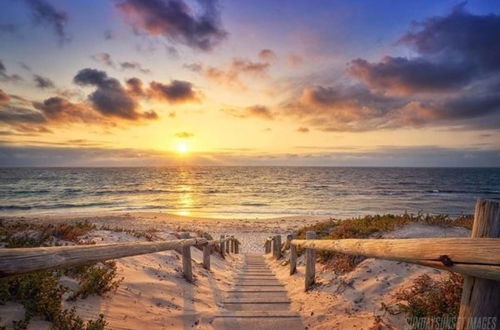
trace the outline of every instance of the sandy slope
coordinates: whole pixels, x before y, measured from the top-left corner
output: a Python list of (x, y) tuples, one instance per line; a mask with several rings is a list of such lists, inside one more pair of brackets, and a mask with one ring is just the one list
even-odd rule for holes
[(324, 216), (300, 216), (263, 219), (225, 219), (182, 216), (159, 212), (107, 212), (105, 213), (97, 213), (62, 215), (48, 215), (17, 217), (3, 217), (4, 221), (25, 221), (39, 223), (72, 223), (86, 221), (113, 228), (121, 228), (143, 230), (153, 229), (164, 231), (205, 231), (210, 233), (214, 238), (218, 238), (222, 235), (235, 235), (242, 243), (242, 252), (261, 252), (263, 248), (263, 242), (269, 235), (284, 234), (290, 233), (304, 226), (329, 219)]
[[(225, 260), (213, 255), (211, 272), (204, 270), (201, 266), (202, 252), (192, 247), (193, 269), (196, 280), (195, 284), (188, 284), (182, 277), (182, 265), (180, 256), (175, 250), (119, 259), (117, 261), (119, 276), (125, 278), (117, 291), (104, 297), (94, 296), (75, 302), (66, 302), (66, 307), (76, 306), (80, 315), (93, 318), (103, 312), (112, 329), (175, 329), (188, 328), (211, 329), (211, 315), (218, 311), (222, 292), (228, 288), (241, 262), (240, 256), (232, 256)], [(270, 262), (279, 279), (285, 284), (292, 302), (292, 308), (301, 314), (305, 324), (311, 329), (370, 329), (378, 315), (387, 327), (404, 328), (407, 324), (403, 315), (391, 316), (380, 309), (382, 303), (390, 304), (392, 294), (400, 288), (408, 286), (413, 279), (424, 273), (439, 276), (440, 272), (429, 268), (398, 262), (370, 259), (365, 259), (353, 272), (339, 277), (318, 264), (317, 280), (319, 284), (312, 292), (304, 293), (304, 271), (303, 260), (299, 259), (298, 274), (289, 277), (288, 267), (274, 261)], [(317, 217), (313, 218), (237, 219), (213, 219), (184, 217), (160, 213), (144, 213), (91, 214), (74, 216), (47, 216), (3, 219), (6, 221), (23, 221), (69, 223), (86, 220), (109, 227), (145, 230), (154, 227), (156, 236), (161, 239), (174, 239), (176, 231), (209, 231), (215, 238), (222, 234), (232, 234), (241, 241), (243, 252), (262, 252), (262, 245), (267, 236), (279, 233), (285, 235), (307, 224), (314, 223), (322, 219)], [(462, 228), (445, 228), (410, 224), (384, 236), (396, 238), (446, 236), (468, 236), (469, 232)], [(108, 230), (94, 230), (81, 239), (88, 241), (93, 241), (97, 244), (143, 240), (127, 233)], [(0, 305), (0, 315), (4, 322), (22, 317), (22, 308), (16, 304)], [(50, 325), (45, 322), (34, 322), (32, 328), (46, 328)], [(76, 284), (68, 279), (63, 279), (63, 284), (71, 286)]]
[[(289, 267), (281, 262), (273, 261), (268, 257), (278, 278), (284, 283), (293, 301), (292, 309), (301, 313), (305, 325), (312, 329), (370, 329), (375, 323), (377, 316), (381, 317), (381, 322), (387, 330), (392, 327), (399, 329), (409, 328), (404, 315), (390, 315), (381, 309), (382, 303), (389, 305), (393, 302), (392, 295), (401, 288), (409, 286), (414, 279), (423, 274), (428, 274), (432, 276), (440, 276), (443, 272), (431, 268), (399, 262), (369, 258), (360, 263), (354, 271), (339, 277), (319, 264), (316, 265), (317, 273), (317, 284), (314, 290), (304, 293), (304, 272), (303, 255), (299, 259), (297, 275), (289, 276)], [(417, 224), (411, 224), (384, 235), (384, 238), (450, 237), (470, 236), (470, 232), (463, 228), (447, 228)]]

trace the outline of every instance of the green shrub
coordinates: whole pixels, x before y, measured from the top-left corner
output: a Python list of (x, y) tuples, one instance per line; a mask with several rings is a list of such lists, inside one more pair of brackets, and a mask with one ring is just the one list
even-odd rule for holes
[(95, 322), (91, 320), (85, 323), (73, 310), (66, 310), (62, 309), (62, 294), (68, 290), (61, 285), (58, 280), (59, 274), (55, 272), (44, 271), (2, 279), (0, 281), (0, 304), (11, 301), (23, 304), (25, 311), (24, 319), (13, 322), (12, 327), (15, 329), (25, 329), (29, 325), (29, 321), (34, 317), (40, 317), (44, 320), (52, 322), (53, 329), (67, 329), (98, 330), (103, 329), (106, 323), (101, 315)]
[(413, 283), (411, 287), (399, 291), (394, 296), (397, 300), (396, 306), (387, 309), (393, 314), (405, 312), (410, 326), (416, 318), (448, 318), (451, 320), (455, 320), (459, 312), (463, 283), (463, 279), (462, 275), (450, 272), (444, 277), (434, 281), (430, 276), (424, 274), (416, 279)]
[(115, 261), (111, 261), (85, 268), (80, 268), (80, 273), (75, 273), (80, 281), (80, 288), (68, 299), (75, 300), (78, 298), (85, 298), (93, 294), (102, 295), (110, 291), (116, 290), (123, 279), (115, 280), (117, 270)]
[[(330, 220), (305, 227), (299, 230), (297, 236), (298, 239), (305, 239), (305, 235), (307, 231), (313, 231), (317, 233), (318, 239), (335, 239), (358, 238), (367, 238), (383, 234), (410, 223), (418, 223), (443, 226), (447, 227), (458, 226), (471, 229), (473, 220), (472, 216), (464, 216), (454, 219), (446, 215), (425, 215), (421, 214), (415, 215), (405, 213), (402, 215), (394, 215), (390, 214), (369, 216), (358, 218), (342, 220)], [(340, 274), (348, 272), (354, 269), (364, 258), (360, 256), (353, 256), (335, 252), (327, 251), (318, 251), (317, 255), (319, 262), (329, 265), (335, 272)], [(299, 249), (300, 254), (303, 249)]]

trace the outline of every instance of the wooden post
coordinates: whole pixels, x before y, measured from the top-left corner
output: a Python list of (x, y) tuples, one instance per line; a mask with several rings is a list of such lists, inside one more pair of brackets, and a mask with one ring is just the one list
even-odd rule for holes
[[(462, 330), (469, 329), (473, 329), (476, 323), (480, 325), (482, 320), (484, 320), (496, 318), (497, 323), (500, 319), (500, 281), (479, 278), (471, 276), (464, 276), (464, 282), (459, 315), (457, 323), (457, 329)], [(473, 238), (500, 238), (500, 203), (495, 201), (478, 199), (476, 205), (474, 221), (471, 236)]]
[(203, 267), (208, 270), (210, 270), (210, 261), (212, 246), (208, 244), (205, 244), (203, 247)]
[(275, 259), (277, 260), (281, 258), (281, 235), (276, 235), (275, 238), (275, 247), (274, 245), (275, 251)]
[(273, 259), (277, 258), (276, 257), (276, 247), (275, 249), (276, 242), (276, 238), (277, 237), (273, 236), (271, 238), (271, 251)]
[(235, 246), (236, 244), (234, 236), (232, 234), (231, 239), (231, 253), (233, 253), (234, 255), (235, 251)]
[[(305, 264), (306, 262), (305, 279), (305, 291), (308, 291), (314, 283), (315, 281), (315, 271), (316, 255), (316, 251), (313, 249), (307, 248), (305, 254), (306, 252), (306, 259)], [(317, 238), (316, 237), (316, 233), (312, 231), (308, 231), (307, 233), (306, 231), (306, 239), (308, 240)]]
[[(191, 253), (191, 247), (189, 246), (183, 246), (182, 249), (182, 258), (183, 270), (183, 274), (185, 278), (188, 282), (193, 282), (192, 266)], [(189, 233), (182, 233), (181, 232), (180, 237), (185, 239), (189, 237)]]
[(297, 248), (296, 246), (291, 244), (291, 240), (293, 239), (293, 235), (288, 235), (287, 238), (290, 250), (290, 260), (289, 258), (290, 264), (290, 275), (292, 275), (296, 272), (297, 252)]
[(228, 241), (227, 239), (226, 243), (225, 247), (226, 245), (226, 251), (225, 251), (228, 255), (230, 252), (230, 248), (231, 240), (228, 236)]
[(220, 238), (220, 253), (222, 258), (225, 258), (225, 248), (224, 235), (221, 235)]
[(237, 240), (235, 240), (235, 248), (234, 252), (235, 254), (239, 254), (239, 241)]
[(268, 237), (265, 242), (265, 254), (266, 254), (270, 253), (270, 242)]

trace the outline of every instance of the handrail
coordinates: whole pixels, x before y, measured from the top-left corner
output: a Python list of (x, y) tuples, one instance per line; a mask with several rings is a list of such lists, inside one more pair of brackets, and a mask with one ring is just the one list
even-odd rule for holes
[(353, 255), (360, 255), (368, 257), (408, 262), (442, 269), (446, 269), (463, 274), (500, 281), (500, 239), (490, 238), (422, 238), (420, 239), (350, 239), (328, 240), (292, 240), (291, 244), (305, 248), (337, 252)]
[(227, 253), (238, 253), (239, 241), (233, 237), (229, 237), (219, 240), (208, 240), (204, 238), (189, 238), (189, 233), (181, 233), (181, 239), (149, 242), (133, 242), (109, 244), (62, 246), (26, 248), (0, 248), (0, 278), (13, 275), (79, 265), (102, 261), (169, 250), (176, 250), (182, 253), (184, 275), (187, 280), (193, 282), (190, 247), (195, 246), (203, 246), (203, 267), (210, 270), (210, 256), (214, 246), (218, 244), (222, 258)]
[[(500, 201), (477, 199), (471, 238), (432, 238), (386, 239), (347, 239), (317, 240), (315, 232), (311, 231), (306, 232), (306, 240), (294, 239), (292, 235), (288, 235), (284, 248), (290, 247), (290, 276), (296, 272), (297, 258), (297, 247), (305, 248), (305, 291), (311, 289), (315, 281), (316, 250), (330, 251), (352, 255), (358, 255), (375, 258), (401, 261), (465, 274), (459, 313), (456, 328), (462, 330), (469, 329), (475, 320), (486, 317), (500, 319)], [(280, 246), (281, 236), (277, 235), (265, 241), (265, 252), (270, 254), (272, 244), (273, 257), (278, 260), (281, 256), (281, 251), (276, 253)]]

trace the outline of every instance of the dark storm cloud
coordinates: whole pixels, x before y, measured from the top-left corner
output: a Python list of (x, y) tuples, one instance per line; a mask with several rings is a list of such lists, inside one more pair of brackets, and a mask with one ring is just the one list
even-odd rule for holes
[(136, 101), (121, 84), (117, 79), (108, 76), (106, 72), (88, 68), (79, 71), (73, 80), (77, 84), (84, 86), (93, 86), (97, 89), (87, 97), (94, 108), (104, 116), (111, 116), (129, 120), (137, 120), (141, 118), (151, 119), (155, 116), (151, 113), (143, 114), (137, 111), (138, 105)]
[(55, 84), (49, 78), (43, 77), (39, 75), (34, 74), (33, 77), (33, 79), (37, 87), (41, 89), (52, 88), (56, 87), (55, 86)]
[(500, 44), (498, 41), (500, 38), (500, 15), (493, 14), (485, 15), (473, 15), (465, 10), (465, 2), (456, 6), (450, 15), (442, 17), (433, 17), (416, 24), (421, 28), (408, 33), (401, 38), (401, 42), (411, 47), (424, 56), (438, 56), (444, 60), (451, 57), (451, 59), (455, 58), (474, 64), (478, 70), (491, 70), (500, 69)]
[(376, 63), (370, 63), (362, 59), (353, 60), (347, 72), (353, 76), (360, 79), (373, 88), (381, 90), (388, 90), (399, 93), (408, 94), (415, 92), (437, 92), (456, 89), (470, 82), (475, 75), (465, 63), (434, 63), (421, 58), (413, 59), (409, 59), (401, 57), (387, 57)]
[(183, 0), (122, 0), (117, 2), (117, 7), (123, 14), (127, 22), (133, 27), (136, 32), (145, 33), (152, 35), (162, 35), (173, 41), (178, 42), (199, 50), (209, 50), (222, 41), (227, 35), (221, 24), (219, 11), (215, 0), (197, 0), (202, 11), (197, 15)]
[(150, 83), (147, 93), (150, 97), (157, 99), (166, 101), (170, 103), (178, 103), (190, 101), (198, 101), (199, 99), (197, 93), (195, 92), (191, 83), (186, 81), (173, 80), (168, 84), (166, 84), (154, 81)]
[(453, 8), (450, 14), (438, 17), (432, 17), (413, 25), (412, 29), (400, 38), (399, 45), (409, 47), (416, 55), (412, 57), (401, 57), (386, 56), (376, 63), (359, 58), (351, 61), (346, 71), (354, 80), (350, 86), (317, 86), (303, 88), (301, 95), (295, 95), (283, 108), (280, 114), (298, 119), (301, 125), (327, 131), (359, 131), (408, 127), (437, 126), (459, 129), (500, 129), (500, 54), (500, 14), (474, 15), (465, 10), (463, 3)]
[(454, 8), (449, 15), (441, 17), (433, 17), (415, 24), (414, 30), (404, 35), (400, 40), (400, 44), (408, 46), (417, 52), (418, 56), (412, 58), (392, 57), (387, 56), (382, 61), (375, 63), (370, 63), (362, 59), (352, 60), (348, 73), (364, 81), (372, 87), (395, 91), (410, 93), (459, 89), (478, 79), (497, 73), (500, 67), (500, 15), (474, 15), (466, 11), (463, 3)]
[(68, 16), (66, 12), (59, 10), (44, 0), (25, 0), (32, 12), (35, 22), (39, 24), (44, 24), (52, 27), (61, 42), (69, 40), (66, 34), (65, 30), (65, 26), (68, 20)]

